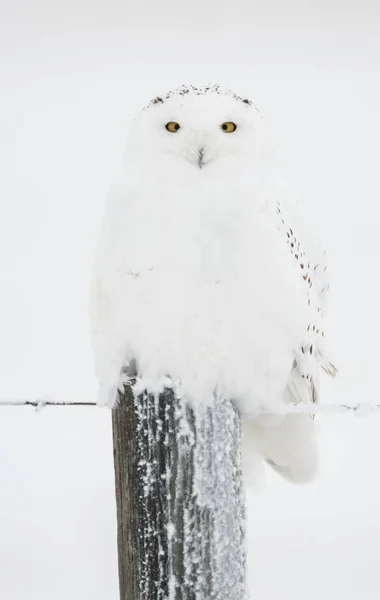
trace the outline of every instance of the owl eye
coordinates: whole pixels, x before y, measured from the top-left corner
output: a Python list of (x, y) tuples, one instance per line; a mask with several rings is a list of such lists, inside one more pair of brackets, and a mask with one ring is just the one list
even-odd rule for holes
[(225, 122), (221, 125), (221, 129), (226, 133), (230, 133), (234, 132), (237, 128), (237, 125), (233, 122)]
[(176, 122), (168, 122), (166, 125), (166, 129), (170, 132), (175, 133), (180, 129), (180, 125)]

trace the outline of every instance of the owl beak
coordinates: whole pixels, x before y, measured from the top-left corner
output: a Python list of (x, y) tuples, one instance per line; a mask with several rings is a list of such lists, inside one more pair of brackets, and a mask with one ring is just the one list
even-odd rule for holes
[(200, 147), (202, 148), (199, 148), (197, 157), (198, 159), (197, 164), (200, 169), (202, 169), (205, 165), (206, 164), (205, 157), (205, 151), (204, 147)]

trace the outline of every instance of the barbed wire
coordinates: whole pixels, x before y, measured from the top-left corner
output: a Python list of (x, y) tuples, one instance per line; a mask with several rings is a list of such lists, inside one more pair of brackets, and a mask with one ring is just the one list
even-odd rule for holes
[[(343, 414), (352, 413), (358, 416), (366, 416), (369, 414), (380, 413), (380, 404), (358, 403), (353, 404), (323, 403), (318, 404), (306, 403), (300, 403), (298, 404), (290, 404), (271, 409), (264, 409), (251, 415), (254, 417), (264, 414), (277, 415), (281, 416), (288, 414), (308, 414), (312, 415), (325, 414)], [(94, 402), (59, 400), (49, 396), (45, 396), (34, 399), (15, 398), (13, 399), (0, 399), (0, 407), (19, 407), (28, 406), (33, 407), (39, 410), (47, 406), (54, 407), (65, 407), (69, 406), (78, 407), (95, 407), (102, 408), (102, 406)]]
[(96, 402), (65, 401), (63, 400), (46, 400), (43, 398), (39, 398), (35, 400), (28, 400), (19, 398), (21, 399), (0, 399), (0, 407), (4, 406), (11, 407), (16, 407), (31, 406), (37, 408), (42, 408), (46, 406), (98, 406)]

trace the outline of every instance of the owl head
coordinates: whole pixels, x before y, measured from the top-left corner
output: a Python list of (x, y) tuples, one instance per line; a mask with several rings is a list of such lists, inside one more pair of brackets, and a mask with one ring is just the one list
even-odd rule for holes
[(259, 169), (267, 155), (268, 145), (262, 142), (268, 138), (263, 133), (262, 117), (251, 101), (228, 90), (224, 90), (215, 85), (207, 85), (200, 88), (193, 86), (182, 86), (176, 90), (155, 98), (145, 107), (132, 124), (128, 148), (131, 155), (149, 165), (159, 165), (166, 173), (171, 172), (173, 176), (191, 168), (192, 177), (203, 177), (210, 173), (217, 174), (236, 172), (242, 169)]

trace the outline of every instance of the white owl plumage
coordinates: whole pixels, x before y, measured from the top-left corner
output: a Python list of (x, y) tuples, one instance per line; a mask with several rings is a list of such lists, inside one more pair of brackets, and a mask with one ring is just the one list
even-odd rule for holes
[(327, 284), (325, 257), (313, 230), (300, 216), (300, 210), (282, 186), (274, 165), (273, 154), (260, 114), (250, 101), (217, 86), (183, 87), (155, 99), (136, 117), (132, 125), (122, 169), (108, 196), (95, 265), (91, 298), (91, 322), (97, 377), (99, 381), (99, 403), (113, 406), (126, 364), (135, 364), (145, 386), (156, 390), (168, 374), (180, 385), (182, 395), (194, 404), (212, 402), (215, 390), (234, 400), (244, 418), (247, 464), (251, 452), (258, 452), (281, 474), (293, 481), (308, 481), (314, 477), (318, 463), (313, 420), (307, 415), (291, 415), (270, 420), (265, 415), (253, 419), (261, 411), (277, 410), (286, 402), (317, 402), (321, 367), (333, 376), (335, 369), (326, 358), (323, 319)]

